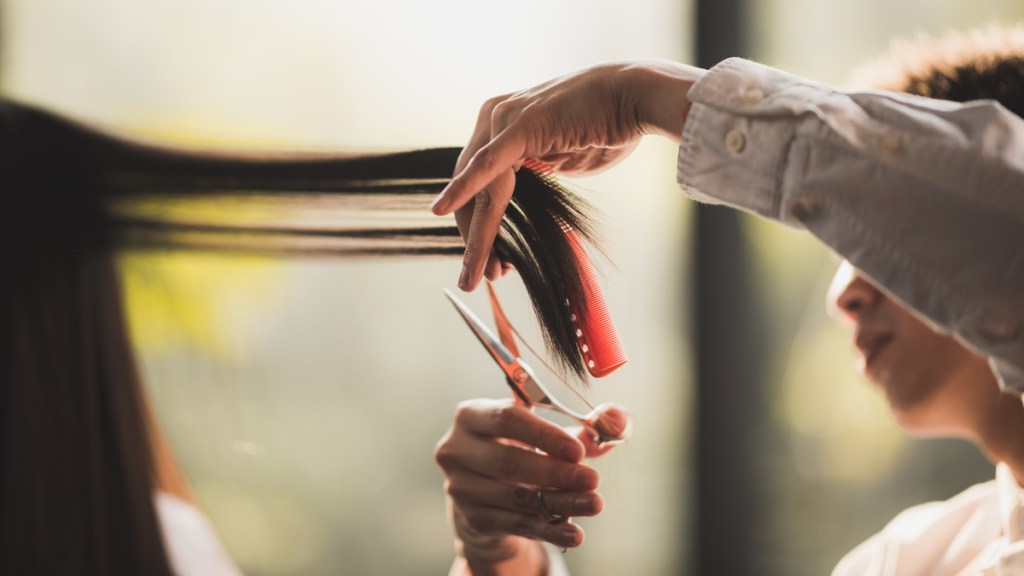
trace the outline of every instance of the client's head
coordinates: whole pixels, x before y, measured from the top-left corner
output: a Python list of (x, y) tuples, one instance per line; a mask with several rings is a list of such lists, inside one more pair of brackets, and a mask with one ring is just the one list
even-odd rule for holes
[[(356, 257), (460, 255), (462, 247), (455, 224), (432, 218), (422, 227), (407, 218), (410, 208), (427, 215), (426, 205), (448, 182), (460, 150), (451, 148), (359, 156), (283, 153), (263, 155), (165, 148), (116, 138), (39, 109), (0, 98), (0, 188), (5, 208), (0, 210), (0, 429), (0, 574), (172, 574), (152, 496), (162, 486), (147, 419), (145, 398), (123, 315), (112, 254), (119, 249), (178, 249)], [(568, 225), (590, 240), (594, 232), (584, 203), (550, 179), (523, 169), (496, 247), (518, 270), (537, 311), (546, 339), (568, 370), (581, 375), (586, 372), (565, 300), (586, 301), (577, 256), (563, 229)], [(263, 202), (265, 221), (234, 219), (232, 207)], [(288, 219), (304, 210), (317, 212), (315, 222)], [(354, 217), (325, 218), (330, 209)]]
[(1017, 116), (1024, 116), (1024, 25), (1008, 26), (994, 25), (965, 32), (953, 33), (937, 38), (922, 36), (910, 41), (894, 42), (887, 54), (868, 63), (854, 73), (853, 85), (857, 88), (880, 89), (907, 93), (931, 98), (961, 102), (985, 99), (995, 100)]
[[(975, 435), (979, 417), (1002, 400), (997, 382), (985, 358), (969, 350), (951, 335), (937, 332), (901, 304), (891, 298), (845, 261), (835, 276), (829, 294), (830, 308), (853, 325), (855, 346), (860, 353), (859, 368), (864, 376), (883, 390), (894, 414), (905, 429), (924, 434)], [(1024, 26), (993, 27), (949, 35), (935, 39), (921, 37), (913, 41), (895, 43), (887, 55), (864, 66), (854, 75), (856, 87), (899, 91), (926, 97), (962, 102), (992, 98), (1017, 115), (1024, 115)]]
[(896, 418), (906, 430), (924, 434), (968, 434), (974, 423), (972, 417), (978, 408), (1000, 394), (997, 382), (985, 358), (969, 350), (951, 335), (937, 332), (914, 314), (874, 285), (845, 261), (837, 272), (829, 292), (830, 308), (852, 326), (854, 344), (859, 352), (858, 367), (863, 376), (883, 391)]

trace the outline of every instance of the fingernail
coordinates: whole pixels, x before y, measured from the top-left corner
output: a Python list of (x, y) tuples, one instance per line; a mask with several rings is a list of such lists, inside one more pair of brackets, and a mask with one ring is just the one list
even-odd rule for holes
[(470, 275), (468, 267), (464, 263), (462, 268), (458, 282), (458, 287), (463, 290), (467, 290), (469, 286)]
[(577, 462), (581, 460), (583, 456), (583, 451), (578, 443), (570, 441), (565, 441), (560, 446), (558, 450), (557, 456), (565, 460), (572, 462)]
[(590, 468), (581, 468), (576, 472), (573, 483), (575, 488), (592, 490), (597, 488), (599, 483), (599, 477), (596, 471)]
[(432, 212), (436, 215), (443, 215), (447, 213), (448, 203), (448, 199), (445, 193), (448, 189), (445, 189), (432, 201), (429, 207)]
[(559, 529), (556, 535), (556, 544), (567, 547), (574, 547), (578, 545), (579, 539), (577, 530), (574, 526), (567, 524)]
[(574, 497), (572, 508), (573, 512), (573, 515), (589, 515), (594, 514), (599, 511), (598, 504), (598, 498), (596, 494), (590, 493), (579, 494)]

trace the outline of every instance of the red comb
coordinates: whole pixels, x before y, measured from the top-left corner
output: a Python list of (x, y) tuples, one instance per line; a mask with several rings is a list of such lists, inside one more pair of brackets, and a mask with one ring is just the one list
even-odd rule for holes
[(624, 364), (627, 360), (597, 278), (597, 275), (576, 230), (563, 223), (566, 236), (577, 259), (580, 277), (586, 302), (570, 302), (569, 307), (572, 321), (576, 326), (577, 344), (586, 366), (591, 375), (596, 378), (601, 378), (611, 373)]
[(545, 175), (549, 175), (553, 173), (553, 167), (549, 164), (533, 158), (528, 158), (523, 161), (522, 166), (538, 174)]

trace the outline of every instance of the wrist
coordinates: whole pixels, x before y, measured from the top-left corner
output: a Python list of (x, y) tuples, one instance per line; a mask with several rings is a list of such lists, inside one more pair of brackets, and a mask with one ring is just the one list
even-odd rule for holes
[(464, 559), (469, 574), (498, 576), (507, 575), (528, 575), (545, 576), (549, 570), (549, 561), (546, 550), (540, 542), (522, 537), (506, 536), (491, 546), (484, 547), (474, 546), (467, 546), (463, 542), (458, 548), (458, 555)]
[(636, 63), (627, 70), (625, 85), (631, 92), (640, 129), (646, 134), (658, 134), (680, 143), (682, 132), (691, 104), (687, 96), (690, 87), (703, 76), (706, 70), (669, 61), (651, 60)]

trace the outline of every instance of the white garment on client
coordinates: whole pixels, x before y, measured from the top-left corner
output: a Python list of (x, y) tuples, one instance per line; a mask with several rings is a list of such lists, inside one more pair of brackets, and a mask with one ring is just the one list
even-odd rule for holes
[(995, 480), (973, 486), (948, 500), (924, 504), (907, 509), (894, 518), (884, 529), (847, 554), (834, 569), (832, 576), (907, 576), (918, 575), (941, 576), (999, 576), (1024, 575), (1024, 493), (1008, 466), (999, 463)]
[(162, 533), (164, 544), (172, 569), (177, 576), (242, 576), (241, 572), (224, 549), (207, 518), (192, 504), (173, 495), (163, 492), (157, 492), (154, 496), (154, 502)]

